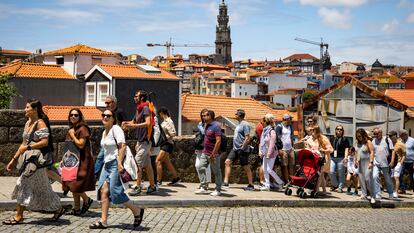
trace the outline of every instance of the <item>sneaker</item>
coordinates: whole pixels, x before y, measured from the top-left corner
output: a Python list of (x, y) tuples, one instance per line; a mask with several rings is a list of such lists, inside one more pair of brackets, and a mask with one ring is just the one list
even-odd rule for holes
[(210, 196), (221, 196), (221, 192), (216, 190), (211, 193), (210, 192)]
[(356, 190), (355, 190), (352, 195), (358, 196), (356, 195), (358, 195), (358, 191)]
[(398, 198), (398, 193), (397, 192), (393, 192), (393, 196), (392, 194), (393, 198)]
[(147, 194), (151, 194), (156, 192), (157, 191), (155, 187), (148, 187), (146, 193)]
[(336, 191), (339, 193), (343, 193), (343, 189), (341, 188), (340, 188)]
[(375, 204), (376, 200), (375, 202), (375, 198), (371, 198), (371, 199), (370, 203), (373, 204)]
[(136, 196), (140, 195), (142, 190), (140, 189), (142, 188), (136, 187), (134, 188), (133, 188), (131, 192), (127, 193), (131, 196)]
[(351, 187), (347, 187), (347, 193), (351, 193)]
[(162, 181), (157, 181), (157, 184), (155, 185), (160, 186), (162, 185)]
[(330, 191), (336, 191), (334, 190), (338, 189), (338, 187), (334, 187), (334, 186), (330, 188)]
[(222, 183), (222, 184), (221, 188), (224, 189), (228, 189), (229, 188), (229, 184), (227, 183)]
[(167, 184), (169, 185), (174, 185), (181, 181), (182, 180), (178, 177), (174, 179), (169, 183)]
[(255, 190), (254, 186), (249, 184), (249, 185), (244, 188), (245, 191), (254, 191)]
[(138, 187), (137, 186), (136, 184), (130, 184), (128, 185), (130, 189), (134, 189)]
[(196, 194), (209, 194), (209, 191), (208, 191), (202, 187), (201, 187), (197, 190), (193, 192)]
[(263, 185), (263, 186), (260, 187), (260, 191), (270, 191), (270, 188)]

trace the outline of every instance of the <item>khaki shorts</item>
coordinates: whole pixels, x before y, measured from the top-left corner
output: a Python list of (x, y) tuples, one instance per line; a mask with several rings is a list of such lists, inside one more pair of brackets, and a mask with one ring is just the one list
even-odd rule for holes
[(291, 150), (280, 150), (279, 153), (279, 160), (281, 164), (281, 166), (288, 166), (288, 165), (293, 167), (295, 164), (295, 157), (293, 149), (289, 149)]
[(147, 142), (137, 142), (136, 149), (136, 154), (135, 158), (137, 165), (139, 168), (143, 168), (149, 165), (150, 165), (150, 154), (151, 144)]

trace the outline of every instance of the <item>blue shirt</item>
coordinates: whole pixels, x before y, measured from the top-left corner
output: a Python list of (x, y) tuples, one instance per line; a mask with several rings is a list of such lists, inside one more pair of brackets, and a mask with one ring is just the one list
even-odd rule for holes
[(410, 137), (408, 137), (408, 138), (405, 142), (403, 141), (406, 147), (406, 158), (404, 162), (414, 162), (414, 138)]
[[(233, 149), (236, 150), (242, 149), (241, 146), (242, 146), (246, 136), (249, 135), (250, 135), (250, 128), (247, 122), (245, 121), (241, 121), (236, 127), (234, 133), (233, 145)], [(248, 149), (247, 145), (245, 149), (244, 147), (244, 151), (248, 151)]]

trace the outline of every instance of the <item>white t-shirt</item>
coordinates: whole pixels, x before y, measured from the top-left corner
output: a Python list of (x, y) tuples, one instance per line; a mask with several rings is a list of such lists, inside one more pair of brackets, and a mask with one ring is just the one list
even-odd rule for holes
[(285, 127), (284, 124), (280, 124), (282, 125), (282, 133), (281, 140), (283, 144), (283, 148), (284, 150), (288, 150), (292, 149), (291, 133), (291, 129), (289, 125), (289, 127)]
[[(378, 165), (381, 167), (386, 167), (390, 166), (388, 164), (387, 158), (389, 155), (389, 150), (393, 150), (393, 144), (391, 140), (388, 138), (384, 137), (380, 140), (379, 140), (376, 138), (375, 137), (373, 141), (374, 153), (374, 158), (376, 165)], [(388, 144), (387, 145), (386, 139), (388, 140)], [(389, 144), (389, 149), (388, 147)]]
[[(105, 130), (103, 133), (101, 141), (101, 148), (103, 148), (104, 152), (104, 162), (106, 163), (113, 160), (117, 158), (118, 154), (118, 147), (116, 144), (117, 141), (118, 145), (125, 143), (125, 136), (123, 130), (117, 125), (113, 125), (113, 127), (109, 130), (108, 135), (105, 135)], [(116, 138), (116, 143), (115, 141)]]

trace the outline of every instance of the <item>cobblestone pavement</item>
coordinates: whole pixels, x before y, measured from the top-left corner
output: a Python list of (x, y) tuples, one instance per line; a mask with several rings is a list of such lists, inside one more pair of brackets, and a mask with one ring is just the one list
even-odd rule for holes
[[(143, 223), (141, 227), (134, 229), (138, 231), (155, 232), (254, 232), (382, 232), (412, 232), (414, 216), (414, 209), (404, 208), (399, 209), (335, 208), (289, 208), (255, 207), (244, 207), (240, 208), (150, 208), (146, 209)], [(0, 225), (0, 233), (11, 232), (99, 232), (99, 230), (89, 230), (88, 225), (99, 219), (100, 212), (95, 208), (84, 217), (64, 216), (56, 223), (50, 223), (45, 219), (51, 215), (44, 215), (37, 213), (26, 213), (24, 224), (13, 226)], [(111, 228), (100, 232), (130, 232), (135, 230), (131, 227), (132, 215), (127, 209), (110, 209), (109, 223)], [(0, 212), (0, 218), (5, 219), (14, 214), (10, 211)]]

